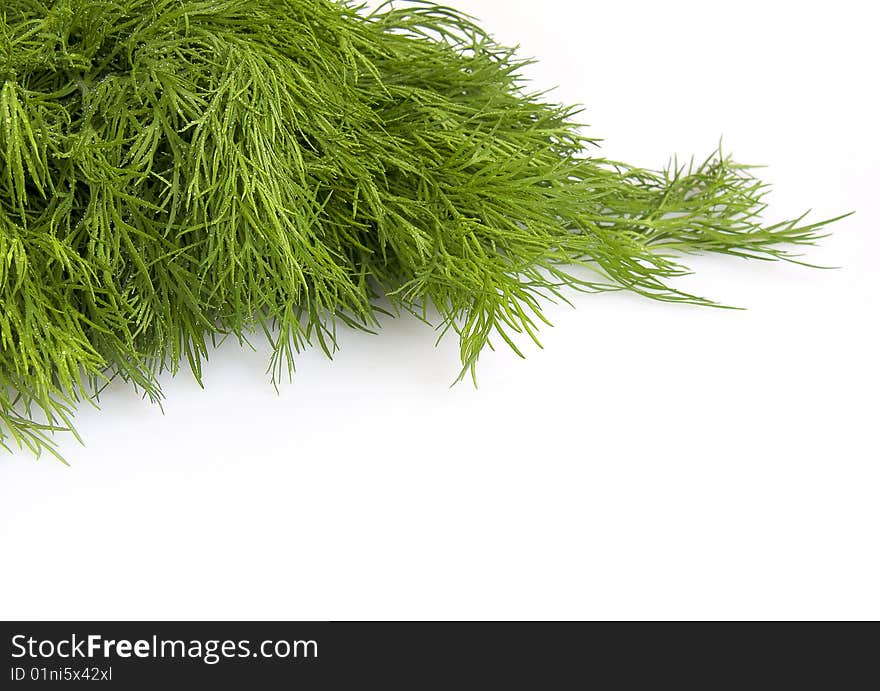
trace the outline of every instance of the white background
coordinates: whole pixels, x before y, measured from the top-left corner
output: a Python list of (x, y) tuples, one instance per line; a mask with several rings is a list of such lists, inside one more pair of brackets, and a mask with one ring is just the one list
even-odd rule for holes
[(206, 392), (183, 376), (167, 384), (165, 414), (121, 387), (107, 393), (102, 412), (84, 408), (77, 419), (86, 447), (64, 439), (61, 448), (73, 467), (20, 454), (0, 456), (0, 614), (4, 618), (176, 619), (547, 618), (880, 618), (880, 474), (878, 446), (878, 190), (880, 163), (875, 22), (865, 2), (588, 2), (581, 0), (453, 0), (455, 5), (480, 17), (501, 39), (542, 60), (528, 71), (538, 89), (560, 85), (553, 98), (587, 104), (586, 119), (608, 156), (646, 166), (663, 166), (671, 154), (706, 156), (720, 139), (742, 161), (766, 164), (774, 220), (813, 208), (818, 218), (856, 210), (808, 259), (843, 268), (833, 272), (723, 258), (697, 258), (683, 287), (749, 309), (738, 312), (654, 303), (624, 294), (573, 296), (577, 308), (552, 307), (543, 351), (531, 347), (525, 362), (500, 349), (480, 360), (480, 387), (447, 388), (459, 369), (453, 340), (433, 348), (434, 332), (410, 318), (388, 321), (380, 336), (342, 333), (342, 350), (332, 364), (313, 352), (301, 356), (296, 381), (276, 394), (264, 375), (268, 354), (225, 344), (208, 365)]

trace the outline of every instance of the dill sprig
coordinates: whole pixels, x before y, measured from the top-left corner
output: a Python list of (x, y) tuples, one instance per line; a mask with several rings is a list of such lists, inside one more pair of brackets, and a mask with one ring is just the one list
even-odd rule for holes
[(790, 259), (785, 246), (813, 243), (831, 221), (762, 224), (766, 186), (719, 151), (701, 163), (652, 172), (599, 158), (577, 122), (577, 111), (524, 90), (521, 60), (462, 13), (426, 1), (384, 5), (376, 11), (329, 0), (5, 0), (0, 17), (0, 445), (54, 452), (52, 433), (72, 429), (73, 410), (117, 376), (159, 401), (158, 374), (187, 366), (200, 381), (203, 362), (215, 337), (264, 332), (273, 345), (272, 371), (276, 380), (292, 371), (296, 352), (313, 343), (333, 353), (337, 323), (368, 330), (377, 327), (381, 301), (426, 318), (431, 308), (440, 314), (440, 332), (454, 331), (461, 343), (462, 375), (474, 372), (479, 355), (496, 337), (518, 351), (517, 333), (537, 339), (545, 299), (565, 299), (565, 289), (596, 291), (627, 289), (660, 300), (713, 304), (670, 287), (669, 280), (688, 271), (677, 257), (698, 251), (765, 259)]

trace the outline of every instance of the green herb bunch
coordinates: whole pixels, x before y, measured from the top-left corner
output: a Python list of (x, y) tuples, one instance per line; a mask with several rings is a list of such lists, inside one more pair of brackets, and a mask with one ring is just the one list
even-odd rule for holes
[(0, 445), (53, 451), (52, 432), (70, 429), (76, 403), (92, 399), (109, 380), (118, 376), (159, 401), (158, 374), (188, 365), (197, 379), (215, 336), (264, 332), (273, 345), (273, 377), (291, 372), (296, 352), (313, 343), (332, 354), (337, 324), (374, 330), (383, 305), (420, 315), (439, 314), (439, 330), (458, 334), (464, 375), (473, 371), (482, 350), (496, 337), (516, 349), (515, 334), (537, 338), (543, 300), (561, 298), (566, 288), (594, 291), (627, 289), (655, 299), (711, 304), (667, 284), (686, 270), (674, 256), (702, 251), (760, 258), (786, 258), (783, 245), (812, 243), (829, 222), (761, 225), (765, 185), (719, 152), (701, 164), (648, 171), (594, 157), (572, 110), (523, 91), (520, 75), (524, 63), (459, 12), (423, 1), (384, 6), (375, 12), (332, 0), (4, 0), (0, 14)]

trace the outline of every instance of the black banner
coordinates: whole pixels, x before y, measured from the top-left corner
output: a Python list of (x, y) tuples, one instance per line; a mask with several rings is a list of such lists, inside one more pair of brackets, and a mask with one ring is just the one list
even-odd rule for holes
[(337, 623), (171, 622), (105, 623), (15, 622), (0, 624), (5, 661), (0, 688), (57, 688), (86, 684), (99, 688), (207, 688), (212, 684), (242, 688), (276, 688), (277, 684), (312, 689), (355, 687), (416, 689), (442, 683), (454, 688), (499, 688), (500, 684), (547, 689), (581, 687), (602, 679), (604, 688), (633, 688), (646, 682), (685, 683), (713, 687), (719, 682), (736, 682), (754, 687), (789, 686), (796, 677), (835, 687), (856, 688), (877, 648), (877, 626), (784, 624), (468, 623)]

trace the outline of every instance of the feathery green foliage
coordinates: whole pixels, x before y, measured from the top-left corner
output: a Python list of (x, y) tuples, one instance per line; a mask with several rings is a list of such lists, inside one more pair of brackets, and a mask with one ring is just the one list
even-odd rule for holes
[(296, 352), (313, 342), (331, 354), (337, 322), (366, 330), (377, 326), (378, 300), (426, 317), (431, 307), (460, 340), (463, 374), (473, 371), (481, 351), (495, 335), (515, 349), (514, 334), (537, 335), (543, 299), (563, 298), (564, 287), (590, 291), (628, 289), (655, 299), (711, 304), (667, 285), (686, 270), (672, 255), (704, 251), (771, 259), (787, 257), (781, 245), (813, 243), (828, 223), (761, 225), (765, 185), (719, 152), (700, 165), (647, 171), (593, 157), (571, 110), (525, 92), (520, 77), (523, 62), (462, 14), (424, 1), (384, 6), (376, 12), (333, 0), (5, 0), (0, 11), (0, 444), (53, 451), (52, 433), (70, 429), (74, 407), (119, 376), (158, 401), (157, 375), (187, 364), (197, 378), (214, 336), (264, 331), (273, 344), (275, 378), (291, 370)]

